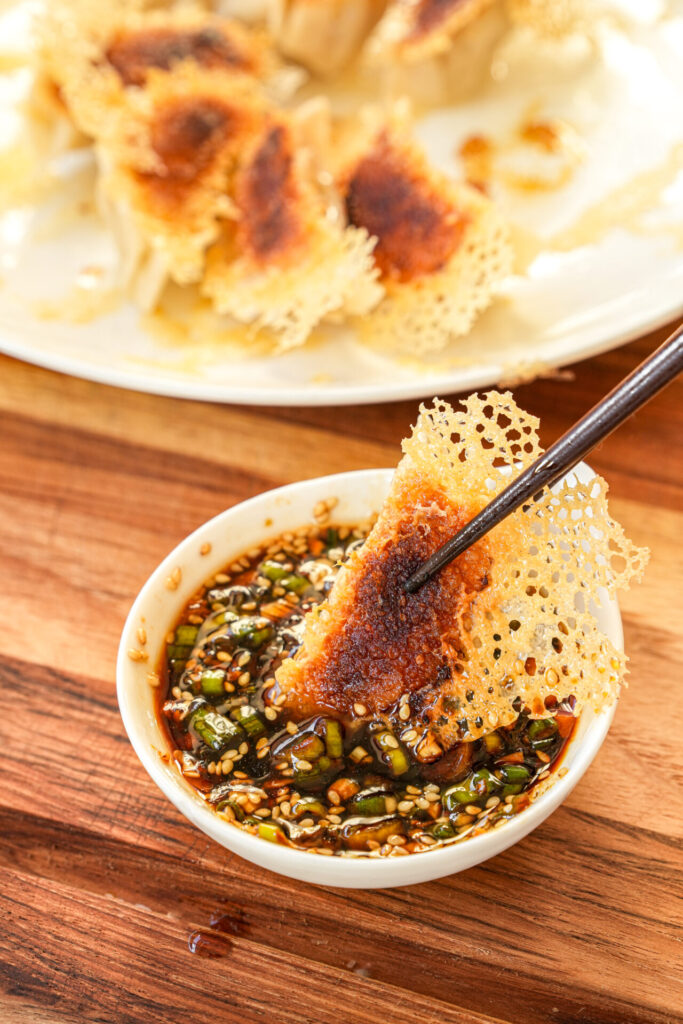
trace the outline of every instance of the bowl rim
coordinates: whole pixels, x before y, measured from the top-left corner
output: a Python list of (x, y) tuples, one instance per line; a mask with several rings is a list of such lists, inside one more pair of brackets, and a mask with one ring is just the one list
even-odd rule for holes
[[(598, 714), (586, 708), (590, 716), (583, 735), (572, 739), (572, 758), (563, 777), (556, 776), (552, 785), (502, 827), (418, 855), (396, 858), (324, 857), (268, 841), (247, 832), (220, 818), (178, 771), (169, 774), (158, 749), (144, 736), (143, 712), (135, 694), (140, 692), (140, 675), (149, 673), (151, 662), (144, 665), (129, 658), (128, 649), (138, 646), (136, 635), (148, 603), (163, 591), (168, 595), (165, 581), (180, 560), (198, 562), (201, 542), (238, 513), (242, 515), (309, 490), (324, 498), (336, 484), (374, 482), (387, 487), (395, 468), (356, 470), (299, 481), (260, 493), (217, 514), (182, 539), (149, 576), (136, 597), (123, 627), (116, 663), (117, 695), (121, 717), (131, 744), (147, 773), (171, 802), (192, 824), (230, 851), (259, 866), (310, 883), (353, 888), (379, 888), (412, 884), (443, 877), (479, 864), (521, 840), (559, 806), (577, 784), (600, 749), (615, 714), (616, 702)], [(601, 602), (605, 632), (618, 649), (623, 651), (623, 629), (617, 600), (614, 596)], [(590, 478), (595, 473), (583, 462), (571, 472)], [(273, 522), (272, 536), (288, 529)], [(196, 588), (184, 590), (183, 606)], [(219, 561), (224, 566), (233, 555), (228, 554)]]

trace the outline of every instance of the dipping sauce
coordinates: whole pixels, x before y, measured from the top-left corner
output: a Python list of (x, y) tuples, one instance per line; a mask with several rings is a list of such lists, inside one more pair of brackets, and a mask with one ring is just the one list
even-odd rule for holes
[(530, 802), (533, 788), (556, 768), (576, 722), (569, 701), (549, 708), (547, 719), (529, 720), (523, 709), (514, 723), (473, 742), (460, 742), (432, 763), (418, 760), (412, 742), (416, 737), (407, 703), (384, 714), (367, 714), (357, 705), (351, 720), (320, 714), (302, 721), (292, 721), (273, 677), (278, 665), (300, 647), (305, 613), (326, 598), (340, 566), (369, 533), (370, 523), (355, 528), (347, 526), (305, 527), (251, 551), (211, 578), (187, 605), (177, 625), (167, 636), (159, 712), (169, 734), (176, 766), (223, 818), (262, 838), (324, 855), (396, 856), (427, 851), (502, 824)]

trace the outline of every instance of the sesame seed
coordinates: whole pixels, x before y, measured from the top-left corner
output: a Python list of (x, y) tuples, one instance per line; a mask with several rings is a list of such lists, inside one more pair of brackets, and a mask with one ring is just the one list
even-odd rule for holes
[(145, 629), (142, 626), (137, 629), (136, 633), (138, 641), (141, 645), (145, 645), (147, 641), (147, 634)]
[(408, 785), (406, 788), (406, 792), (415, 795), (420, 795), (422, 791), (418, 788), (412, 785)]
[(222, 768), (223, 774), (229, 774), (233, 769), (234, 765), (232, 759), (227, 757), (223, 756), (221, 763), (222, 763)]
[(342, 818), (338, 814), (328, 813), (327, 817), (330, 822), (334, 824), (341, 824)]
[(239, 745), (239, 751), (242, 755), (246, 755), (249, 749), (249, 745), (246, 741)]
[(227, 584), (230, 580), (230, 576), (224, 573), (218, 573), (215, 577), (215, 582), (219, 584)]
[(216, 764), (213, 762), (209, 762), (207, 769), (209, 774), (215, 774), (216, 772)]
[(224, 759), (233, 759), (237, 758), (238, 754), (238, 749), (229, 749), (223, 756)]
[(481, 809), (475, 805), (467, 805), (465, 809), (466, 813), (473, 816), (477, 816), (480, 812)]
[(246, 671), (240, 675), (238, 679), (238, 683), (240, 687), (244, 687), (248, 685), (251, 680), (251, 676), (250, 672)]
[(417, 797), (415, 801), (417, 807), (423, 810), (425, 810), (428, 808), (429, 804), (428, 800), (423, 797)]
[(409, 743), (414, 741), (418, 736), (418, 731), (414, 729), (410, 729), (401, 734), (401, 739)]
[(258, 751), (269, 744), (269, 739), (267, 736), (263, 736), (257, 740), (256, 744), (256, 748)]
[(410, 715), (410, 708), (408, 704), (403, 704), (399, 710), (399, 718), (403, 721), (409, 720)]
[(286, 723), (286, 729), (289, 734), (292, 735), (296, 734), (298, 731), (298, 726), (291, 720)]
[(429, 835), (425, 834), (420, 837), (420, 842), (426, 845), (431, 846), (436, 844), (437, 840), (433, 837)]
[(201, 625), (203, 621), (202, 617), (200, 615), (192, 614), (188, 616), (188, 623), (195, 625)]
[(284, 692), (277, 697), (276, 697), (273, 702), (276, 706), (280, 707), (286, 702), (287, 696)]
[(430, 803), (434, 803), (440, 801), (440, 793), (438, 792), (428, 791), (430, 792), (425, 792), (425, 799)]
[(301, 827), (307, 828), (313, 826), (315, 823), (314, 819), (310, 817), (302, 818), (299, 823)]
[(237, 663), (237, 667), (242, 667), (251, 661), (251, 654), (245, 651), (238, 656)]
[(147, 673), (147, 681), (150, 685), (154, 687), (158, 687), (161, 681), (158, 675), (153, 672)]
[(330, 802), (334, 805), (340, 805), (341, 799), (338, 793), (334, 790), (330, 789), (327, 795)]
[(242, 779), (247, 779), (248, 777), (249, 776), (245, 773), (240, 771), (235, 771), (234, 774), (235, 778)]
[(274, 721), (277, 717), (277, 713), (274, 708), (270, 707), (266, 707), (264, 711), (265, 717), (270, 721)]
[(390, 845), (395, 846), (400, 846), (405, 844), (406, 840), (404, 836), (396, 834), (388, 837), (387, 841)]
[(380, 843), (374, 840), (367, 840), (366, 844), (369, 850), (380, 850)]
[(218, 651), (216, 655), (217, 660), (223, 663), (229, 663), (232, 659), (231, 653), (224, 651)]
[(165, 641), (168, 644), (173, 644), (175, 640), (175, 635), (173, 631), (171, 631), (166, 634)]
[(255, 810), (254, 814), (261, 818), (266, 818), (271, 816), (271, 809), (266, 807), (262, 807)]
[(367, 751), (361, 746), (356, 746), (351, 752), (349, 756), (353, 761), (358, 762), (364, 759), (367, 755)]
[(403, 800), (398, 803), (398, 811), (402, 813), (407, 813), (411, 811), (414, 806), (414, 802), (411, 800)]
[(238, 561), (230, 566), (230, 573), (233, 575), (238, 575), (242, 571), (242, 567)]
[(275, 766), (278, 771), (285, 771), (288, 767), (288, 762), (286, 761), (280, 761)]
[(312, 763), (304, 759), (299, 759), (297, 762), (297, 769), (303, 771), (310, 771), (312, 768)]
[(231, 693), (235, 692), (235, 688), (233, 684), (226, 679), (224, 682), (224, 690), (229, 693)]
[(263, 759), (268, 756), (270, 752), (269, 747), (266, 746), (260, 749), (256, 752), (257, 759)]
[(387, 734), (384, 739), (384, 745), (390, 749), (398, 749), (399, 744), (395, 737), (390, 734)]
[(367, 709), (365, 705), (359, 702), (353, 704), (353, 708), (356, 715), (360, 717), (367, 715)]
[(172, 689), (172, 695), (178, 699), (180, 699), (181, 693), (180, 687), (175, 685)]
[(397, 808), (397, 802), (396, 798), (388, 794), (385, 798), (385, 809), (387, 813), (393, 813)]
[(167, 590), (176, 590), (181, 582), (182, 572), (180, 568), (176, 567), (166, 579), (164, 584)]
[(536, 755), (542, 762), (546, 764), (550, 762), (550, 757), (545, 751), (537, 750)]
[(320, 501), (313, 507), (313, 514), (315, 518), (317, 518), (325, 514), (327, 510), (326, 505), (324, 501)]
[(209, 554), (212, 549), (212, 545), (207, 542), (202, 544), (200, 548), (200, 555), (205, 556)]
[(128, 649), (128, 657), (132, 660), (136, 662), (142, 662), (147, 661), (149, 657), (147, 653), (134, 648)]
[(500, 802), (500, 798), (497, 796), (493, 796), (486, 801), (486, 808), (491, 809), (495, 808)]

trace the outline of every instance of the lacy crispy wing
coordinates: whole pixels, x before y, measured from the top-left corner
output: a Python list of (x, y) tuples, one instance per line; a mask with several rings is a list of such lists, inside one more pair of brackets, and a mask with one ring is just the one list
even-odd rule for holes
[(416, 741), (417, 756), (432, 761), (461, 740), (472, 740), (514, 721), (524, 707), (534, 718), (547, 715), (547, 701), (574, 697), (577, 715), (586, 703), (601, 709), (616, 699), (626, 660), (600, 630), (591, 603), (640, 575), (648, 552), (634, 547), (608, 513), (604, 480), (573, 477), (513, 514), (413, 596), (402, 587), (412, 571), (540, 454), (536, 420), (519, 409), (509, 393), (493, 393), (468, 398), (457, 410), (438, 400), (432, 408), (422, 408), (378, 520), (364, 545), (341, 569), (327, 601), (307, 615), (302, 648), (276, 671), (277, 682), (292, 713), (301, 717), (320, 711), (349, 716), (385, 713)]

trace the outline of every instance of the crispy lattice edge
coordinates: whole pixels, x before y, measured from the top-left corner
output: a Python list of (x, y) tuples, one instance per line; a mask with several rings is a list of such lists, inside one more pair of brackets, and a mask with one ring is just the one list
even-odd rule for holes
[[(227, 28), (253, 60), (255, 67), (252, 77), (262, 83), (271, 83), (275, 100), (281, 84), (284, 97), (290, 90), (289, 83), (265, 33), (248, 28), (234, 20), (220, 17), (195, 4), (187, 4), (174, 9), (149, 9), (142, 0), (127, 0), (111, 5), (97, 5), (88, 0), (53, 0), (36, 24), (37, 65), (42, 74), (57, 84), (76, 126), (87, 135), (98, 138), (110, 112), (123, 104), (131, 89), (125, 87), (115, 69), (108, 64), (104, 56), (108, 43), (117, 33), (162, 27), (196, 27), (211, 23)], [(229, 78), (246, 73), (237, 69), (221, 68), (212, 70)], [(174, 74), (179, 64), (170, 69)]]
[[(512, 514), (486, 538), (493, 561), (489, 585), (457, 619), (463, 648), (451, 691), (457, 705), (453, 718), (460, 734), (472, 738), (515, 720), (520, 706), (528, 708), (534, 718), (546, 714), (546, 698), (575, 698), (577, 715), (585, 705), (599, 711), (616, 700), (627, 661), (598, 627), (595, 611), (605, 598), (641, 576), (649, 554), (628, 541), (621, 526), (609, 516), (606, 481), (596, 476), (586, 483), (573, 474), (551, 491), (545, 490), (540, 500)], [(438, 399), (430, 410), (422, 405), (416, 428), (403, 445), (405, 456), (396, 472), (399, 480), (409, 477), (432, 480), (453, 502), (478, 511), (509, 481), (506, 471), (518, 474), (540, 454), (536, 420), (519, 409), (510, 393), (490, 392), (484, 396), (472, 395), (456, 409)]]
[[(451, 340), (468, 333), (477, 317), (493, 300), (497, 286), (512, 270), (514, 256), (509, 227), (496, 206), (484, 195), (467, 185), (456, 183), (431, 167), (418, 147), (408, 139), (405, 115), (400, 113), (384, 128), (393, 147), (402, 155), (407, 165), (437, 189), (453, 207), (467, 217), (463, 238), (446, 265), (437, 272), (422, 275), (406, 282), (382, 279), (386, 295), (360, 326), (364, 337), (380, 348), (400, 349), (418, 356), (443, 349)], [(347, 167), (340, 177), (347, 178), (350, 172)], [(375, 143), (376, 135), (368, 145), (369, 150)]]
[[(286, 257), (280, 256), (270, 264), (256, 263), (249, 255), (236, 253), (229, 237), (209, 251), (202, 289), (219, 313), (269, 332), (278, 349), (286, 350), (303, 344), (320, 321), (350, 314), (362, 315), (376, 305), (382, 294), (372, 256), (373, 242), (365, 230), (346, 226), (341, 223), (336, 205), (328, 205), (327, 197), (318, 186), (310, 154), (305, 148), (294, 149), (294, 174), (298, 185), (297, 212), (303, 224), (302, 238)], [(280, 113), (277, 120), (290, 132), (293, 128), (284, 114)]]
[[(574, 696), (576, 715), (587, 705), (600, 712), (616, 699), (626, 669), (626, 658), (599, 628), (594, 611), (606, 598), (641, 576), (648, 557), (648, 550), (635, 547), (608, 513), (606, 482), (596, 475), (585, 483), (574, 474), (552, 491), (546, 490), (539, 501), (512, 514), (481, 542), (490, 558), (489, 586), (464, 602), (445, 641), (452, 672), (430, 721), (447, 746), (462, 739), (473, 740), (515, 720), (523, 707), (536, 719), (547, 716), (546, 697), (559, 701)], [(472, 395), (455, 408), (437, 398), (431, 407), (422, 406), (412, 434), (403, 443), (404, 457), (397, 468), (385, 505), (366, 543), (386, 542), (387, 534), (405, 522), (404, 494), (418, 496), (411, 511), (417, 524), (420, 517), (420, 494), (426, 489), (442, 493), (450, 503), (475, 515), (516, 474), (531, 464), (540, 453), (537, 419), (519, 408), (510, 393)], [(298, 655), (278, 668), (277, 679), (284, 692), (301, 684), (323, 649), (337, 583), (329, 599), (307, 616), (303, 644)], [(362, 552), (356, 552), (340, 571), (342, 604), (363, 564)], [(452, 636), (459, 638), (457, 652), (447, 645)]]
[[(188, 61), (169, 72), (155, 70), (150, 73), (145, 88), (131, 91), (126, 103), (115, 116), (110, 113), (97, 146), (102, 170), (101, 193), (121, 215), (129, 216), (145, 244), (164, 255), (171, 276), (181, 284), (196, 281), (202, 277), (207, 247), (220, 235), (221, 219), (234, 215), (234, 208), (229, 193), (230, 180), (240, 149), (250, 134), (258, 132), (268, 107), (250, 77), (199, 68)], [(150, 187), (141, 173), (164, 173), (151, 142), (151, 131), (155, 116), (174, 102), (189, 97), (223, 100), (230, 107), (236, 107), (244, 114), (245, 124), (238, 137), (229, 139), (210, 165), (199, 174), (179, 205), (166, 212), (150, 198)]]

